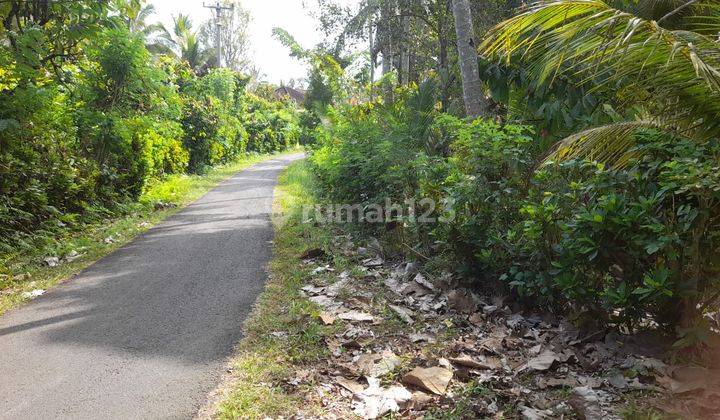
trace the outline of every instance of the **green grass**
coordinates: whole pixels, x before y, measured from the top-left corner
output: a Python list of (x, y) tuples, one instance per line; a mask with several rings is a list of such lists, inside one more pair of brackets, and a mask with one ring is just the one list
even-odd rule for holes
[[(216, 416), (223, 419), (272, 417), (293, 414), (302, 406), (306, 413), (308, 409), (307, 402), (300, 400), (300, 394), (284, 387), (285, 380), (293, 378), (297, 370), (329, 356), (323, 338), (334, 333), (337, 328), (321, 326), (317, 320), (318, 308), (299, 293), (310, 270), (301, 263), (299, 258), (306, 249), (317, 247), (327, 247), (331, 240), (330, 231), (301, 222), (302, 205), (311, 203), (313, 195), (312, 179), (305, 160), (291, 164), (280, 178), (276, 193), (276, 213), (284, 213), (284, 217), (275, 218), (276, 234), (274, 244), (274, 257), (270, 265), (270, 278), (254, 309), (245, 324), (245, 336), (239, 345), (233, 364), (233, 377), (221, 392), (222, 396), (216, 408)], [(287, 334), (281, 337), (271, 334), (279, 332)]]
[[(13, 252), (0, 255), (0, 315), (28, 300), (23, 293), (37, 289), (47, 289), (77, 273), (104, 256), (127, 243), (139, 234), (176, 212), (184, 206), (196, 200), (223, 180), (254, 163), (267, 159), (270, 155), (254, 155), (229, 164), (215, 167), (202, 175), (173, 175), (157, 181), (148, 186), (147, 190), (136, 204), (129, 206), (128, 211), (118, 217), (109, 213), (93, 222), (84, 224), (72, 230), (68, 229), (37, 237), (30, 244)], [(71, 262), (54, 267), (47, 267), (42, 260), (48, 256), (62, 257), (72, 251), (78, 252), (82, 256)], [(154, 204), (158, 202), (169, 203), (178, 207), (155, 210)], [(110, 237), (115, 240), (111, 243), (105, 243), (104, 239)]]

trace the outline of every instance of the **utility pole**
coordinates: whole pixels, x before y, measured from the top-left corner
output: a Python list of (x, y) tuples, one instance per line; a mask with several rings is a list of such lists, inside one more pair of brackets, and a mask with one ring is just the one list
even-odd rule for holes
[(215, 26), (216, 32), (215, 37), (215, 45), (217, 64), (219, 68), (223, 67), (222, 45), (221, 40), (221, 25), (222, 27), (221, 19), (223, 10), (234, 10), (234, 3), (229, 6), (225, 6), (221, 5), (219, 1), (216, 1), (214, 5), (206, 5), (203, 1), (203, 7), (215, 10)]

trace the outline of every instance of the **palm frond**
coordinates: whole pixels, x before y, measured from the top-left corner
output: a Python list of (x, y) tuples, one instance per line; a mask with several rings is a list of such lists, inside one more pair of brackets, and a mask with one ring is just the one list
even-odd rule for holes
[(635, 145), (635, 133), (641, 129), (653, 129), (664, 130), (668, 129), (652, 121), (634, 121), (617, 123), (596, 127), (571, 135), (556, 143), (546, 156), (544, 161), (565, 161), (575, 159), (586, 159), (606, 163), (615, 168), (622, 168), (633, 158), (638, 156), (638, 152), (633, 149)]
[(598, 0), (561, 0), (534, 5), (530, 10), (500, 24), (492, 30), (480, 49), (481, 54), (502, 59), (507, 62), (515, 58), (536, 77), (538, 83), (551, 83), (556, 76), (561, 74), (584, 83), (593, 83), (597, 90), (616, 91), (620, 89), (642, 89), (659, 98), (672, 99), (667, 104), (676, 103), (675, 109), (666, 109), (670, 113), (689, 110), (706, 121), (716, 121), (720, 116), (720, 47), (715, 40), (699, 33), (685, 30), (666, 30), (656, 23), (613, 8)]

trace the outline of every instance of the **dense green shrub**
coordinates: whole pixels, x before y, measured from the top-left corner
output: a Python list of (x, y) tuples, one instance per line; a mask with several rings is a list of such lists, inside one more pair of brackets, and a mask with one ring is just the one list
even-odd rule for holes
[(470, 264), (469, 271), (487, 281), (493, 280), (513, 260), (511, 238), (507, 238), (508, 228), (516, 223), (522, 202), (527, 190), (527, 183), (534, 164), (534, 141), (527, 128), (513, 125), (501, 126), (492, 122), (478, 120), (468, 123), (445, 114), (436, 120), (432, 130), (440, 132), (449, 140), (450, 154), (444, 164), (446, 175), (443, 179), (431, 178), (421, 183), (424, 195), (431, 196), (435, 201), (448, 200), (447, 210), (453, 212), (454, 220), (438, 224), (434, 231), (434, 237), (451, 250), (458, 260)]
[[(49, 237), (60, 227), (71, 226), (98, 215), (106, 217), (117, 211), (125, 211), (143, 192), (151, 179), (174, 173), (201, 172), (209, 166), (227, 162), (250, 151), (272, 152), (298, 142), (299, 131), (297, 110), (288, 104), (275, 101), (258, 101), (244, 90), (249, 79), (231, 70), (216, 69), (199, 78), (186, 63), (168, 56), (152, 56), (148, 51), (142, 34), (130, 32), (120, 20), (108, 19), (105, 28), (95, 20), (87, 31), (73, 32), (73, 42), (67, 46), (53, 44), (49, 37), (56, 31), (74, 31), (51, 20), (43, 27), (29, 26), (11, 43), (0, 43), (0, 248), (4, 251), (24, 246), (24, 238), (37, 234)], [(62, 61), (42, 59), (42, 55), (64, 47)], [(246, 125), (255, 131), (250, 148)], [(64, 3), (53, 8), (66, 9)]]
[(288, 147), (298, 144), (300, 137), (300, 128), (298, 120), (298, 111), (289, 102), (276, 101), (272, 102), (252, 94), (247, 94), (243, 123), (248, 135), (248, 150), (261, 153), (267, 153), (282, 150)]
[(632, 326), (636, 321), (649, 317), (663, 326), (686, 325), (698, 322), (697, 304), (704, 306), (718, 287), (719, 235), (720, 188), (718, 166), (719, 149), (716, 142), (698, 144), (686, 139), (664, 136), (656, 132), (647, 131), (636, 134), (644, 157), (625, 170), (611, 170), (589, 162), (573, 162), (545, 167), (536, 174), (530, 196), (522, 208), (523, 221), (517, 230), (518, 253), (508, 278), (521, 294), (548, 303), (562, 304)]
[(480, 120), (470, 122), (429, 110), (421, 88), (415, 92), (396, 92), (397, 101), (387, 105), (376, 103), (329, 108), (327, 125), (317, 128), (317, 141), (310, 158), (320, 184), (329, 201), (366, 206), (384, 204), (386, 197), (399, 204), (411, 199), (417, 214), (427, 208), (417, 205), (424, 199), (432, 199), (431, 224), (406, 216), (403, 220), (401, 240), (417, 243), (416, 251), (451, 257), (449, 263), (479, 281), (478, 287), (503, 287), (527, 304), (580, 315), (586, 320), (613, 325), (677, 327), (684, 344), (696, 339), (702, 327), (702, 314), (717, 296), (720, 255), (720, 145), (714, 140), (701, 143), (652, 131), (636, 132), (636, 157), (626, 167), (611, 169), (587, 160), (541, 165), (543, 155), (542, 142), (526, 127)]

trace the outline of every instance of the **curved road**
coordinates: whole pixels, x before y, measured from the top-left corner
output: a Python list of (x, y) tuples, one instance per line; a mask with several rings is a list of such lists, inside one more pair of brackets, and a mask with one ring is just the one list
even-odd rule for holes
[(44, 419), (67, 418), (97, 419), (160, 418), (192, 418), (204, 403), (209, 392), (217, 385), (228, 357), (241, 337), (241, 325), (264, 286), (273, 230), (269, 219), (276, 179), (282, 168), (302, 155), (292, 155), (265, 161), (237, 174), (188, 207), (91, 266), (73, 279), (29, 303), (0, 317), (0, 419)]

